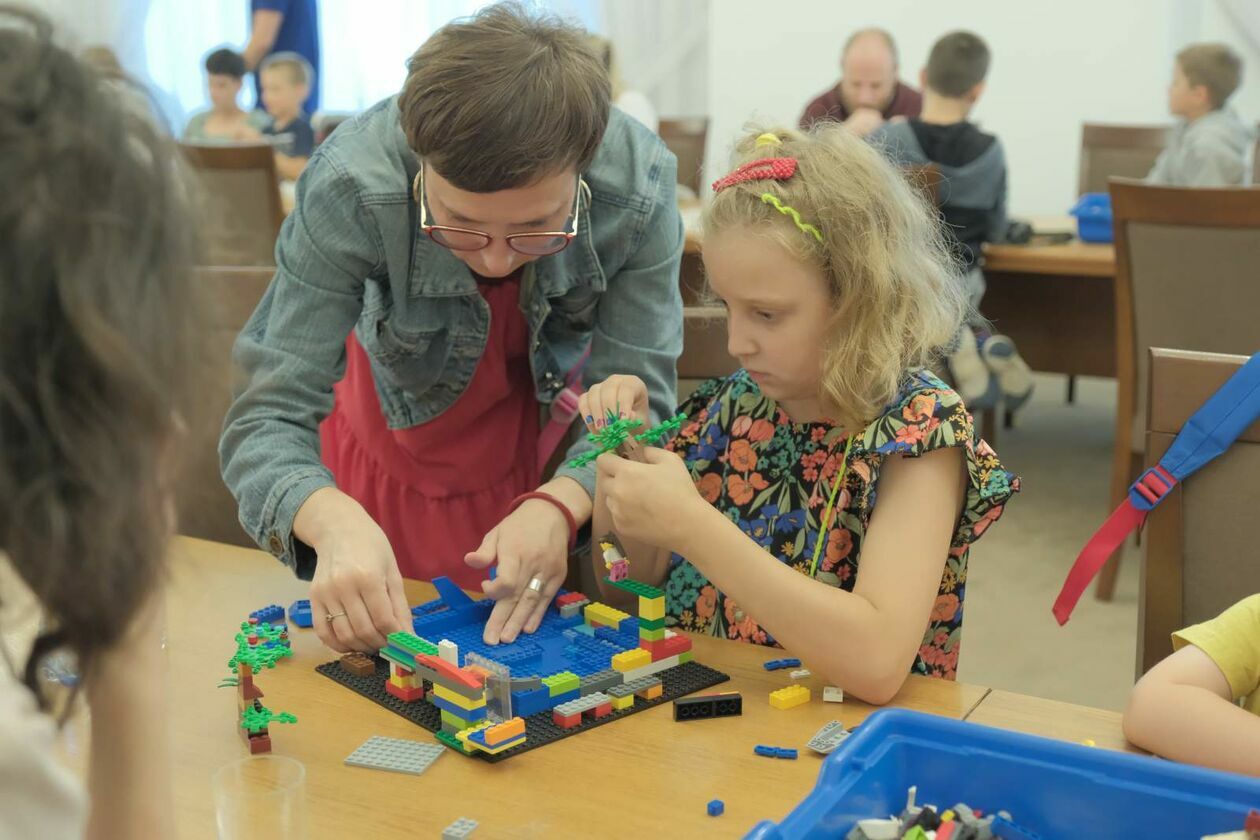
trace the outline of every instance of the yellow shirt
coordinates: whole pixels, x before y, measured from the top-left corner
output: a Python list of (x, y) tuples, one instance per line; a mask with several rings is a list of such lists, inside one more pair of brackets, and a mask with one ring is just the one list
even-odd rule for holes
[(1226, 677), (1235, 701), (1240, 701), (1244, 709), (1260, 716), (1260, 692), (1256, 689), (1260, 681), (1260, 593), (1246, 598), (1231, 607), (1214, 619), (1188, 627), (1172, 635), (1173, 649), (1178, 650), (1188, 643), (1202, 649), (1217, 665)]

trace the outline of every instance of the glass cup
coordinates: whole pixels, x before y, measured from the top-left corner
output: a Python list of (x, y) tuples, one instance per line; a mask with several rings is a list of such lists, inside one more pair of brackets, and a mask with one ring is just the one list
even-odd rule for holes
[(305, 792), (305, 769), (303, 763), (284, 756), (260, 755), (238, 760), (220, 768), (213, 777), (218, 840), (250, 840), (255, 837), (270, 840), (308, 840), (308, 819)]

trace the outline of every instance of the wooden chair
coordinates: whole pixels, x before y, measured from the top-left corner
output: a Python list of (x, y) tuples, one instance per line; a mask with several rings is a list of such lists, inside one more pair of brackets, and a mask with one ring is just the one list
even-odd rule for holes
[(708, 118), (694, 117), (677, 119), (663, 119), (659, 121), (658, 134), (677, 159), (677, 175), (678, 183), (691, 189), (698, 197), (701, 193), (701, 188), (709, 122)]
[(232, 358), (232, 348), (237, 336), (254, 311), (272, 279), (274, 270), (267, 268), (206, 267), (195, 270), (194, 279), (206, 289), (206, 298), (210, 305), (205, 313), (207, 321), (206, 347), (198, 377), (203, 389), (197, 416), (191, 419), (183, 451), (182, 471), (177, 491), (178, 531), (185, 535), (252, 548), (256, 545), (239, 524), (237, 503), (222, 481), (218, 453), (218, 443), (224, 418), (240, 383)]
[(357, 115), (353, 112), (333, 111), (320, 111), (313, 114), (311, 122), (316, 146), (323, 142), (343, 123)]
[[(1249, 428), (1230, 449), (1176, 487), (1147, 518), (1140, 583), (1136, 671), (1139, 677), (1172, 651), (1170, 633), (1214, 616), (1245, 596), (1260, 591), (1260, 568), (1250, 531), (1260, 490), (1260, 421)], [(1247, 361), (1246, 357), (1152, 348), (1149, 358), (1149, 383), (1146, 424), (1146, 466), (1153, 466), (1162, 457), (1189, 417)]]
[(1109, 178), (1114, 177), (1140, 179), (1146, 176), (1167, 144), (1172, 128), (1168, 126), (1119, 125), (1086, 123), (1082, 127), (1081, 145), (1078, 172), (1078, 195), (1093, 192), (1107, 192)]
[(678, 379), (706, 379), (727, 376), (739, 368), (739, 362), (727, 353), (727, 318), (725, 310), (721, 306), (701, 305), (684, 306), (683, 350), (677, 364)]
[[(1195, 189), (1152, 186), (1114, 179), (1111, 183), (1117, 266), (1115, 289), (1117, 376), (1118, 386), (1111, 494), (1112, 508), (1120, 504), (1141, 467), (1142, 429), (1137, 407), (1146, 404), (1147, 350), (1151, 347), (1173, 347), (1207, 352), (1251, 355), (1260, 347), (1260, 284), (1256, 277), (1256, 255), (1260, 253), (1260, 190), (1245, 188)], [(1117, 556), (1102, 569), (1096, 594), (1100, 600), (1111, 600), (1119, 561)]]
[(205, 252), (202, 259), (205, 264), (224, 266), (273, 266), (276, 239), (285, 216), (281, 201), (273, 152), (269, 145), (242, 145), (216, 146), (183, 144), (181, 150), (196, 172), (201, 188), (199, 207)]

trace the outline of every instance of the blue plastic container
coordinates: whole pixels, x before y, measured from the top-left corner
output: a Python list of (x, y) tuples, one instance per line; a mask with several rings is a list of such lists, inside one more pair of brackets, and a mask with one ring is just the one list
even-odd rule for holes
[(746, 836), (746, 840), (801, 840), (805, 838), (843, 838), (858, 820), (901, 813), (909, 786), (917, 785), (917, 802), (945, 809), (961, 801), (987, 813), (1005, 809), (1014, 823), (1046, 840), (1079, 840), (1083, 838), (1198, 838), (1209, 834), (1240, 830), (1250, 809), (1260, 807), (1260, 780), (1146, 757), (1074, 744), (894, 708), (876, 712), (824, 762), (814, 790), (779, 824), (763, 820)]
[(1087, 193), (1081, 197), (1069, 213), (1077, 219), (1078, 236), (1083, 242), (1100, 243), (1113, 243), (1113, 219), (1110, 194), (1106, 193)]

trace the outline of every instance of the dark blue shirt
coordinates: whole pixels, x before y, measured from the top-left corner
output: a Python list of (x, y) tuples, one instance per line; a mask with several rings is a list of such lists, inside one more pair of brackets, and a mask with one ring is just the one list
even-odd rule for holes
[(270, 141), (275, 151), (285, 155), (296, 157), (308, 157), (312, 154), (314, 147), (314, 135), (312, 127), (303, 113), (284, 126), (279, 126), (274, 123), (262, 130), (262, 134), (271, 137)]
[[(284, 16), (271, 53), (291, 51), (302, 55), (311, 65), (314, 71), (314, 78), (311, 83), (309, 96), (304, 105), (306, 114), (314, 114), (320, 104), (320, 54), (317, 0), (251, 0), (251, 22), (253, 13), (262, 10), (277, 11)], [(262, 102), (261, 87), (258, 73), (254, 73), (258, 104)]]

